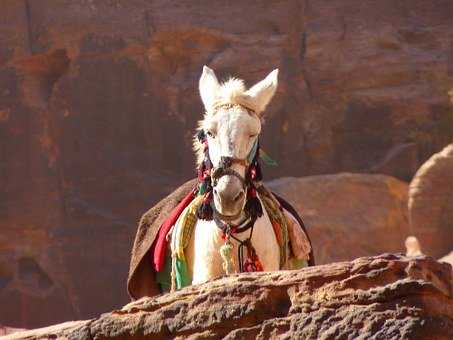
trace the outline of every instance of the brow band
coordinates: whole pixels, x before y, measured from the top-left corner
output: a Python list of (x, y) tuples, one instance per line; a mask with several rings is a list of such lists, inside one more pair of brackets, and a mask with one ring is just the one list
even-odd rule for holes
[(224, 104), (219, 104), (214, 106), (214, 115), (218, 109), (222, 108), (226, 108), (230, 109), (235, 107), (236, 106), (240, 107), (246, 110), (250, 115), (255, 114), (253, 115), (257, 115), (255, 111), (255, 110), (252, 109), (241, 104), (231, 103), (222, 103)]

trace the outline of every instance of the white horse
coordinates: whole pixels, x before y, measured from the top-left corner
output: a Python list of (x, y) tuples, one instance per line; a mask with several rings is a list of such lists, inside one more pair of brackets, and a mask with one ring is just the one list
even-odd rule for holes
[[(199, 122), (199, 127), (205, 134), (204, 144), (195, 139), (194, 146), (199, 166), (206, 156), (204, 149), (208, 145), (208, 154), (214, 170), (222, 167), (225, 159), (229, 159), (228, 170), (212, 181), (212, 197), (214, 212), (217, 216), (217, 221), (198, 219), (186, 250), (187, 268), (193, 284), (201, 283), (225, 274), (225, 260), (219, 251), (225, 243), (225, 232), (219, 227), (219, 223), (226, 225), (241, 225), (248, 217), (244, 209), (248, 196), (248, 188), (244, 181), (250, 164), (247, 160), (256, 147), (262, 126), (261, 122), (262, 114), (276, 91), (278, 80), (278, 69), (272, 71), (266, 78), (247, 90), (242, 80), (233, 78), (221, 84), (211, 69), (205, 65), (199, 83), (199, 90), (205, 109), (204, 119)], [(267, 211), (263, 208), (263, 213), (255, 221), (250, 240), (262, 265), (262, 271), (282, 270), (279, 244)], [(250, 237), (250, 230), (233, 235), (230, 243), (232, 247), (232, 272), (240, 272), (239, 260), (236, 255), (240, 242)], [(297, 223), (293, 216), (285, 213), (291, 223)], [(176, 223), (175, 228), (181, 223), (181, 216)], [(293, 227), (292, 232), (298, 234)], [(258, 193), (258, 199), (262, 202)]]

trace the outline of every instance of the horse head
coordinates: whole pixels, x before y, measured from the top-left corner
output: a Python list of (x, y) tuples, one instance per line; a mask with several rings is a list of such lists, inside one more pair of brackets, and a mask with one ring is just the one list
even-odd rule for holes
[(250, 178), (253, 174), (252, 163), (256, 159), (261, 128), (261, 118), (264, 110), (276, 91), (278, 70), (274, 70), (264, 79), (247, 90), (242, 80), (234, 78), (220, 84), (213, 70), (204, 65), (199, 84), (200, 95), (205, 108), (204, 120), (200, 121), (199, 126), (202, 137), (195, 142), (199, 165), (208, 160), (209, 164), (209, 173), (212, 198), (216, 212), (225, 219), (233, 219), (238, 218), (244, 209), (251, 189)]

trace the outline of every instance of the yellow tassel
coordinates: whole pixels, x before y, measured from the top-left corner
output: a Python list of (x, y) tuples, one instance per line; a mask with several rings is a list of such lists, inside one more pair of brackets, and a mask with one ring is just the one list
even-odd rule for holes
[(233, 249), (233, 246), (230, 241), (228, 241), (223, 245), (221, 246), (219, 251), (223, 261), (223, 269), (226, 275), (230, 275), (233, 271), (233, 263), (231, 254)]

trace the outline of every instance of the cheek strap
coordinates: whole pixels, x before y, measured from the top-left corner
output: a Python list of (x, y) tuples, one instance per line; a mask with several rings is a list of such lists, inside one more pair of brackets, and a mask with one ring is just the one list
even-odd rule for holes
[(248, 165), (249, 164), (251, 164), (255, 157), (258, 147), (258, 138), (256, 138), (252, 147), (247, 158)]

